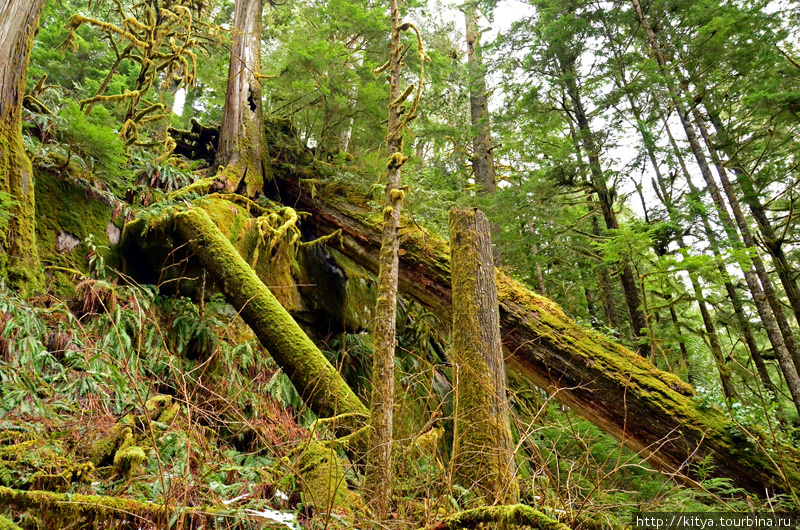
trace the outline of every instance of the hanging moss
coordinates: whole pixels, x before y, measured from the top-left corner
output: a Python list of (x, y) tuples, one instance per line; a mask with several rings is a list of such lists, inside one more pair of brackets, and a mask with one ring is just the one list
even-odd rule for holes
[[(225, 295), (252, 329), (261, 342), (292, 381), (298, 391), (314, 413), (324, 418), (340, 413), (366, 413), (366, 408), (347, 385), (336, 370), (302, 330), (213, 221), (211, 217), (220, 206), (217, 202), (211, 214), (197, 206), (185, 207), (177, 206), (158, 220), (128, 224), (126, 231), (132, 237), (162, 239), (168, 234), (174, 233), (185, 242)], [(242, 208), (226, 201), (221, 201), (228, 208)], [(200, 200), (198, 204), (208, 208), (208, 202)]]

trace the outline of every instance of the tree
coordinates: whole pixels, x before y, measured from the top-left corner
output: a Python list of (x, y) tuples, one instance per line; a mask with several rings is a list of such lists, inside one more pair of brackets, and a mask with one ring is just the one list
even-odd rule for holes
[(261, 40), (263, 0), (237, 0), (235, 8), (227, 89), (215, 167), (225, 166), (223, 177), (229, 190), (236, 191), (243, 181), (247, 195), (251, 197), (263, 190), (264, 183), (268, 176), (268, 157), (264, 133), (262, 106)]
[(41, 0), (22, 2), (7, 0), (0, 3), (0, 97), (2, 101), (0, 108), (0, 213), (10, 212), (7, 230), (0, 232), (0, 276), (7, 276), (12, 284), (24, 290), (32, 286), (40, 273), (38, 251), (36, 242), (34, 214), (35, 210), (34, 177), (32, 166), (23, 146), (22, 133), (22, 107), (30, 54), (39, 19), (45, 2)]
[[(412, 24), (402, 22), (397, 0), (390, 0), (391, 37), (388, 61), (375, 72), (378, 76), (387, 70), (390, 90), (388, 128), (386, 140), (388, 158), (386, 166), (387, 177), (377, 290), (377, 298), (373, 331), (375, 339), (372, 374), (372, 397), (370, 413), (370, 449), (367, 461), (366, 482), (371, 489), (369, 496), (377, 522), (381, 523), (387, 519), (391, 492), (392, 467), (391, 454), (394, 395), (394, 360), (399, 259), (399, 231), (401, 214), (405, 193), (401, 186), (401, 168), (408, 159), (403, 154), (404, 130), (408, 123), (415, 118), (421, 91), (425, 56), (420, 35)], [(401, 69), (405, 47), (401, 42), (401, 33), (412, 29), (417, 33), (420, 79), (401, 92)], [(405, 101), (414, 93), (411, 104), (406, 106)]]
[(519, 494), (515, 474), (513, 443), (509, 420), (505, 361), (502, 349), (489, 219), (480, 210), (453, 208), (450, 213), (450, 231), (453, 309), (453, 358), (455, 395), (453, 463), (454, 477), (464, 487), (477, 492), (488, 504), (517, 502)]
[(465, 18), (468, 62), (470, 113), (473, 130), (472, 139), (473, 148), (472, 161), (473, 175), (479, 194), (487, 193), (494, 194), (496, 187), (494, 162), (490, 120), (488, 105), (487, 90), (485, 77), (486, 73), (482, 55), (482, 47), (480, 41), (481, 31), (478, 25), (478, 7), (476, 1), (469, 1), (462, 8)]

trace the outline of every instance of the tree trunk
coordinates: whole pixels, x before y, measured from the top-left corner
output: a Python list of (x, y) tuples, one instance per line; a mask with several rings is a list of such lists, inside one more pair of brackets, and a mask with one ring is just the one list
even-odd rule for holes
[(758, 251), (757, 244), (741, 208), (737, 194), (728, 177), (727, 171), (717, 155), (712, 143), (704, 120), (695, 106), (693, 113), (695, 120), (708, 148), (718, 173), (729, 204), (744, 244), (750, 253), (751, 259), (757, 276), (761, 283), (763, 294), (773, 314), (778, 327), (784, 340), (785, 346), (793, 361), (796, 370), (800, 371), (800, 350), (780, 301)]
[(236, 191), (244, 181), (247, 195), (252, 197), (263, 190), (264, 181), (268, 176), (268, 162), (262, 113), (262, 88), (260, 83), (261, 67), (261, 41), (263, 0), (236, 0), (229, 71), (225, 104), (221, 126), (219, 145), (214, 167), (225, 166), (224, 179), (229, 190)]
[(387, 140), (388, 159), (387, 166), (387, 180), (379, 263), (376, 304), (373, 333), (375, 343), (372, 370), (372, 396), (370, 414), (370, 438), (365, 479), (369, 503), (377, 523), (382, 523), (388, 519), (391, 497), (392, 465), (392, 439), (394, 396), (394, 368), (396, 312), (399, 266), (399, 230), (404, 194), (401, 189), (401, 170), (404, 160), (402, 151), (403, 143), (400, 76), (403, 51), (400, 36), (402, 20), (396, 0), (390, 0), (391, 32), (389, 70), (390, 99)]
[(33, 0), (26, 2), (15, 0), (0, 0), (0, 97), (3, 101), (0, 105), (0, 193), (7, 194), (6, 198), (0, 195), (0, 205), (11, 214), (6, 231), (0, 228), (0, 277), (8, 277), (10, 284), (24, 292), (35, 286), (40, 277), (39, 259), (35, 231), (35, 202), (33, 169), (22, 142), (22, 108), (29, 58), (42, 9), (45, 0)]
[[(719, 243), (710, 223), (708, 215), (704, 209), (700, 209), (699, 213), (710, 248), (715, 256), (717, 267), (721, 277), (725, 279), (724, 283), (727, 295), (733, 308), (739, 331), (743, 336), (760, 378), (765, 388), (772, 393), (772, 400), (780, 405), (777, 391), (769, 376), (768, 370), (761, 354), (748, 319), (745, 314), (742, 302), (729, 276), (720, 251)], [(700, 191), (695, 187), (688, 169), (685, 164), (683, 157), (672, 134), (666, 117), (663, 117), (664, 128), (691, 192), (696, 197), (700, 197)]]
[[(368, 413), (365, 407), (337, 371), (302, 330), (214, 223), (206, 211), (195, 205), (185, 210), (178, 211), (158, 225), (148, 225), (143, 219), (126, 224), (124, 238), (136, 240), (167, 238), (175, 234), (188, 247), (242, 318), (251, 328), (260, 342), (290, 379), (307, 406), (319, 417), (328, 418), (339, 414)], [(205, 199), (203, 205), (211, 205), (211, 199)]]
[(462, 6), (465, 17), (470, 99), (471, 121), (473, 132), (473, 154), (472, 161), (473, 175), (479, 194), (489, 193), (494, 194), (496, 190), (496, 183), (492, 147), (491, 130), (485, 76), (480, 39), (481, 32), (478, 23), (478, 12), (476, 2), (471, 1)]
[(501, 342), (498, 307), (489, 220), (478, 210), (453, 208), (450, 212), (450, 233), (453, 307), (453, 361), (455, 393), (453, 468), (455, 480), (484, 498), (487, 504), (518, 502), (519, 492), (515, 476), (514, 453), (508, 410), (506, 371)]
[[(741, 241), (717, 186), (685, 105), (681, 99), (667, 66), (666, 60), (638, 0), (632, 0), (638, 18), (644, 30), (649, 44), (657, 61), (671, 97), (683, 126), (688, 141), (719, 214), (720, 220), (731, 242), (741, 247)], [(739, 253), (738, 260), (764, 326), (774, 350), (796, 407), (800, 410), (800, 379), (795, 363), (797, 352), (796, 343), (794, 350), (790, 350), (794, 341), (786, 342), (777, 321), (778, 315), (774, 314), (766, 295), (759, 282), (759, 278), (753, 269), (751, 260)]]
[[(800, 291), (794, 273), (783, 248), (784, 237), (778, 237), (762, 203), (754, 188), (750, 176), (739, 161), (728, 133), (721, 120), (709, 103), (705, 103), (711, 121), (715, 128), (723, 150), (730, 158), (733, 163), (733, 169), (743, 193), (744, 200), (757, 224), (762, 236), (763, 241), (772, 258), (777, 273), (793, 311), (797, 324), (800, 325)], [(710, 145), (709, 148), (717, 148)]]
[[(610, 276), (607, 267), (602, 263), (597, 264), (598, 284), (605, 314), (607, 326), (616, 330), (616, 337), (620, 338), (620, 325), (613, 293)], [(597, 216), (592, 214), (591, 224), (592, 222), (592, 234), (599, 238), (602, 235)], [(594, 203), (590, 198), (589, 203), (589, 208), (595, 210)]]
[[(564, 64), (566, 90), (572, 102), (575, 118), (577, 122), (579, 139), (589, 161), (589, 166), (593, 188), (598, 196), (597, 204), (603, 216), (607, 230), (618, 230), (619, 226), (616, 214), (613, 208), (613, 195), (607, 186), (600, 163), (599, 151), (582, 102), (579, 89), (575, 80), (574, 64)], [(643, 338), (642, 331), (648, 328), (647, 320), (641, 307), (642, 303), (635, 276), (628, 259), (621, 259), (620, 264), (620, 280), (630, 319), (632, 337), (637, 343)], [(637, 352), (644, 357), (649, 357), (651, 350), (651, 344), (637, 344)]]
[[(693, 389), (674, 375), (656, 369), (651, 363), (603, 337), (570, 321), (554, 303), (532, 293), (498, 271), (497, 280), (501, 326), (508, 367), (537, 385), (552, 392), (557, 399), (647, 459), (654, 466), (691, 482), (696, 477), (694, 465), (706, 458), (713, 462), (711, 474), (730, 478), (733, 484), (759, 495), (769, 492), (786, 491), (800, 483), (800, 452), (787, 445), (780, 444), (775, 448), (781, 459), (769, 457), (759, 447), (767, 441), (728, 422), (719, 410), (704, 408), (692, 399)], [(325, 200), (326, 190), (318, 187), (314, 197), (300, 189), (299, 177), (286, 174), (279, 181), (284, 201), (310, 213), (305, 225), (313, 234), (324, 235), (342, 229), (340, 250), (349, 258), (372, 272), (377, 271), (380, 253), (380, 230), (370, 218), (372, 213), (354, 204), (336, 199), (331, 191), (331, 201)], [(451, 305), (449, 249), (443, 241), (408, 224), (404, 239), (399, 281), (399, 290), (420, 302), (445, 322), (452, 318)], [(776, 462), (785, 462), (784, 468), (778, 470)]]

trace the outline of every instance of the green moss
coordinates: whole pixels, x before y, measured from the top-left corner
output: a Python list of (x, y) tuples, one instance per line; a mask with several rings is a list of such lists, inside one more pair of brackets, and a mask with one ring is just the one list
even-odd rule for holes
[[(301, 329), (218, 227), (204, 209), (197, 207), (185, 208), (177, 207), (161, 219), (125, 228), (131, 237), (164, 239), (165, 234), (174, 233), (183, 241), (188, 242), (190, 249), (210, 274), (211, 278), (223, 291), (229, 303), (235, 307), (279, 365), (283, 368), (305, 401), (318, 416), (325, 417), (348, 412), (366, 412), (365, 408), (336, 370)], [(239, 207), (228, 203), (226, 207)], [(207, 201), (198, 203), (205, 206)]]
[(157, 421), (160, 423), (167, 425), (171, 424), (172, 422), (180, 411), (181, 408), (179, 403), (175, 403), (170, 406), (164, 409), (162, 413), (158, 416)]
[(139, 502), (129, 499), (115, 497), (72, 494), (62, 494), (40, 491), (21, 491), (0, 486), (0, 504), (31, 512), (42, 518), (46, 528), (65, 528), (69, 526), (76, 527), (83, 523), (92, 527), (97, 527), (106, 522), (118, 521), (122, 518), (135, 517), (157, 524), (166, 524), (163, 507), (157, 504)]
[(130, 428), (119, 422), (111, 428), (108, 432), (95, 441), (89, 453), (89, 460), (96, 466), (100, 466), (113, 460), (112, 458), (118, 447), (128, 435), (133, 433)]
[[(119, 259), (116, 247), (112, 247), (106, 232), (110, 223), (114, 223), (114, 208), (107, 203), (107, 199), (88, 189), (48, 171), (40, 171), (37, 175), (36, 230), (39, 253), (43, 261), (75, 267), (85, 273), (89, 272), (87, 257), (91, 249), (84, 241), (91, 235), (94, 243), (102, 253), (107, 265), (115, 268), (119, 266)], [(62, 232), (81, 242), (71, 250), (63, 253), (58, 252), (56, 241)], [(72, 281), (68, 275), (58, 272), (53, 272), (57, 281), (56, 285), (65, 295), (72, 290)]]
[(342, 465), (335, 450), (318, 440), (310, 440), (308, 443), (294, 450), (288, 457), (291, 464), (290, 469), (295, 471), (297, 478), (298, 484), (303, 494), (303, 502), (315, 505), (318, 511), (332, 513), (347, 513), (363, 509), (363, 503), (357, 495), (348, 489)]
[(522, 526), (539, 530), (571, 530), (567, 526), (554, 520), (540, 512), (525, 505), (516, 504), (514, 505), (504, 505), (488, 507), (482, 507), (461, 512), (449, 517), (442, 522), (445, 529), (452, 530), (471, 528), (484, 528), (483, 524), (494, 523), (500, 528), (506, 528), (510, 526)]
[(146, 455), (141, 447), (134, 445), (127, 445), (119, 449), (116, 453), (114, 459), (114, 465), (118, 473), (123, 476), (128, 477), (135, 476), (142, 464), (146, 459)]
[(23, 530), (15, 524), (10, 520), (0, 515), (0, 530)]

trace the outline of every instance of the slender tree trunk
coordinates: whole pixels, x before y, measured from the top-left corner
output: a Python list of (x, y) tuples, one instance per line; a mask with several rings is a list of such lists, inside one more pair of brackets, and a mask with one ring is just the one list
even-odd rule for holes
[(261, 43), (263, 0), (236, 0), (232, 33), (232, 44), (226, 98), (220, 132), (219, 145), (214, 167), (225, 166), (226, 170), (223, 174), (228, 189), (236, 191), (244, 180), (247, 196), (252, 196), (263, 190), (264, 182), (268, 175), (268, 162), (262, 114), (261, 59)]
[[(708, 111), (709, 117), (715, 129), (723, 151), (728, 155), (733, 163), (733, 169), (743, 193), (744, 200), (757, 224), (765, 246), (769, 252), (780, 280), (793, 311), (797, 324), (800, 325), (800, 289), (797, 283), (795, 273), (789, 263), (783, 247), (784, 239), (778, 236), (753, 186), (751, 177), (739, 160), (727, 130), (711, 104), (707, 102), (704, 104)], [(710, 149), (716, 149), (717, 145), (709, 144)]]
[(481, 31), (478, 25), (478, 11), (476, 2), (470, 1), (462, 7), (465, 17), (468, 60), (471, 121), (474, 132), (473, 137), (473, 156), (472, 161), (473, 175), (479, 194), (484, 193), (494, 194), (496, 189), (495, 173), (492, 149), (491, 129), (488, 105), (486, 83), (485, 78), (486, 74), (483, 62), (480, 40)]
[[(648, 42), (658, 63), (671, 98), (680, 118), (690, 146), (704, 178), (709, 192), (716, 206), (722, 223), (731, 241), (741, 243), (724, 202), (714, 179), (685, 105), (681, 99), (667, 66), (666, 60), (638, 0), (632, 0), (636, 13), (643, 28)], [(790, 350), (790, 345), (785, 342), (769, 303), (749, 260), (743, 256), (739, 256), (739, 262), (765, 329), (772, 344), (795, 404), (800, 412), (800, 381), (794, 360), (796, 356)]]
[(707, 146), (718, 173), (745, 247), (750, 251), (750, 256), (757, 276), (761, 283), (762, 289), (785, 343), (786, 347), (792, 358), (796, 369), (800, 371), (800, 352), (793, 331), (783, 310), (783, 306), (776, 292), (771, 279), (759, 254), (757, 244), (741, 208), (737, 194), (728, 176), (727, 171), (719, 158), (711, 140), (704, 119), (695, 106), (693, 113), (695, 120)]
[[(607, 324), (610, 328), (617, 330), (618, 336), (620, 332), (620, 324), (610, 276), (607, 268), (603, 263), (599, 263), (597, 269), (599, 288)], [(591, 224), (592, 222), (592, 234), (599, 238), (601, 235), (601, 229), (596, 215), (592, 215)], [(596, 212), (596, 208), (593, 200), (589, 199), (589, 208)]]
[(394, 367), (396, 312), (399, 266), (399, 227), (404, 195), (401, 189), (401, 170), (404, 160), (402, 151), (403, 143), (401, 104), (401, 79), (400, 75), (403, 51), (400, 36), (402, 22), (397, 0), (390, 0), (391, 33), (389, 66), (390, 104), (389, 109), (387, 143), (388, 153), (387, 180), (379, 265), (374, 332), (375, 342), (372, 373), (372, 400), (370, 412), (370, 450), (368, 454), (365, 481), (368, 488), (368, 499), (377, 523), (383, 523), (388, 517), (391, 494), (392, 468), (392, 440), (394, 393)]
[(0, 192), (7, 194), (6, 200), (14, 201), (9, 206), (10, 217), (7, 230), (0, 230), (0, 277), (8, 277), (11, 285), (25, 292), (34, 287), (40, 278), (39, 258), (35, 232), (35, 204), (33, 168), (24, 148), (22, 137), (22, 108), (29, 58), (43, 6), (45, 0), (33, 0), (26, 2), (15, 0), (0, 0), (0, 101)]
[(463, 486), (478, 493), (488, 504), (517, 502), (519, 494), (515, 473), (513, 444), (508, 413), (506, 371), (501, 342), (498, 305), (489, 221), (479, 210), (453, 208), (450, 213), (450, 231), (453, 311), (453, 357), (455, 396), (453, 463), (454, 478)]
[[(697, 463), (712, 461), (711, 475), (730, 477), (735, 485), (760, 495), (790, 491), (800, 478), (797, 470), (800, 457), (794, 447), (778, 442), (775, 457), (760, 450), (765, 441), (752, 441), (715, 408), (708, 409), (692, 398), (693, 390), (674, 375), (659, 371), (649, 361), (570, 321), (553, 302), (531, 292), (505, 276), (501, 271), (496, 276), (504, 348), (510, 355), (507, 359), (508, 369), (523, 375), (535, 384), (552, 392), (554, 397), (649, 460), (657, 468), (688, 474), (696, 479)], [(342, 228), (340, 250), (350, 259), (374, 272), (378, 269), (381, 235), (369, 221), (371, 213), (354, 204), (342, 205), (320, 192), (314, 197), (302, 190), (298, 180), (306, 176), (287, 174), (279, 181), (284, 197), (310, 213), (305, 227), (318, 237)], [(441, 240), (427, 233), (410, 230), (406, 244), (407, 253), (401, 257), (400, 289), (446, 321), (452, 319), (451, 268), (446, 253), (425, 251), (446, 248)]]
[[(575, 79), (574, 64), (561, 64), (565, 72), (566, 91), (572, 102), (574, 115), (577, 122), (579, 139), (589, 161), (589, 167), (593, 186), (598, 196), (597, 204), (603, 216), (607, 230), (618, 230), (619, 226), (616, 214), (613, 208), (613, 200), (611, 191), (607, 186), (600, 162), (599, 151), (589, 124), (588, 118), (580, 96), (580, 92)], [(632, 335), (637, 344), (637, 352), (647, 358), (651, 352), (651, 344), (638, 344), (643, 337), (642, 332), (648, 328), (647, 320), (642, 310), (642, 302), (638, 288), (635, 275), (627, 259), (621, 259), (620, 264), (620, 281), (628, 310)]]
[[(720, 250), (719, 242), (711, 226), (707, 213), (701, 209), (699, 213), (709, 245), (715, 257), (719, 273), (725, 280), (724, 284), (728, 298), (732, 305), (739, 330), (744, 339), (764, 387), (772, 393), (772, 398), (775, 402), (780, 403), (776, 389), (770, 378), (766, 365), (761, 355), (759, 347), (754, 337), (752, 328), (744, 311), (743, 304), (735, 287), (731, 281), (724, 263)], [(676, 141), (671, 132), (668, 122), (664, 116), (665, 130), (691, 192), (696, 197), (700, 197), (700, 192), (695, 186)]]

